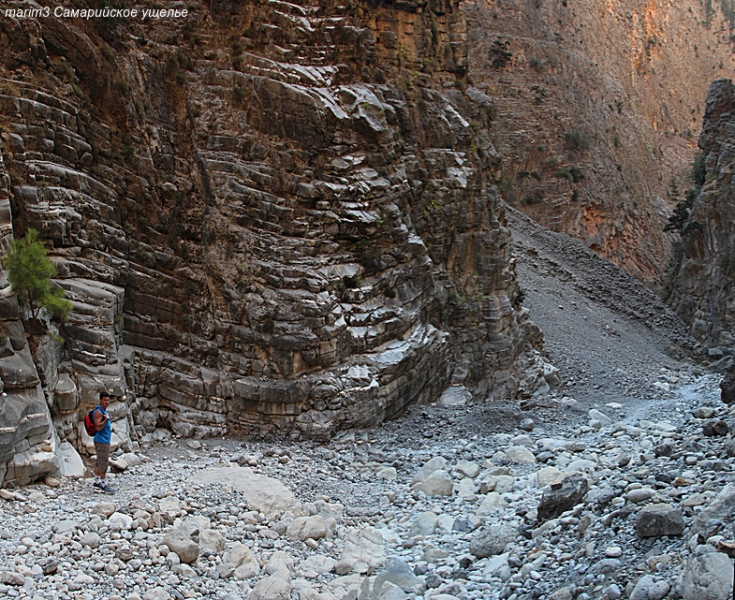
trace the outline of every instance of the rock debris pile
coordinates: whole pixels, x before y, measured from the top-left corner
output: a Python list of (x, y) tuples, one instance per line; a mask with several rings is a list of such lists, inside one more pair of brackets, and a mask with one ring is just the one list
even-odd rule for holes
[[(681, 369), (678, 386), (666, 397), (588, 407), (568, 397), (550, 397), (533, 413), (519, 411), (516, 406), (414, 407), (407, 417), (373, 430), (346, 432), (328, 444), (165, 440), (133, 454), (117, 457), (116, 496), (95, 492), (88, 479), (53, 479), (18, 490), (2, 490), (0, 538), (0, 596), (27, 599), (114, 599), (218, 598), (229, 599), (486, 599), (597, 599), (730, 598), (733, 572), (729, 557), (717, 551), (718, 543), (733, 537), (730, 519), (735, 503), (732, 469), (735, 444), (729, 433), (734, 417), (720, 400), (716, 377)], [(504, 416), (505, 434), (490, 421)]]

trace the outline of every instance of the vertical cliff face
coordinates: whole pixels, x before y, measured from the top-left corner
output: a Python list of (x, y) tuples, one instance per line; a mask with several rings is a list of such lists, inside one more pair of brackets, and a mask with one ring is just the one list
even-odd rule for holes
[[(184, 436), (280, 427), (311, 435), (328, 435), (339, 427), (369, 425), (398, 414), (409, 402), (435, 399), (450, 382), (462, 383), (480, 395), (532, 390), (536, 377), (523, 381), (518, 357), (539, 334), (516, 303), (518, 294), (502, 204), (490, 176), (499, 169), (498, 158), (485, 132), (492, 119), (491, 99), (468, 84), (465, 21), (455, 2), (256, 2), (191, 5), (187, 18), (134, 20), (6, 19), (2, 53), (6, 57), (0, 82), (0, 118), (15, 232), (30, 226), (42, 232), (59, 272), (58, 281), (74, 304), (73, 316), (60, 330), (67, 342), (45, 388), (64, 438), (74, 439), (77, 420), (102, 387), (128, 391), (128, 402), (116, 412), (121, 430), (130, 430), (134, 414), (140, 434), (165, 424)], [(56, 392), (55, 371), (75, 385), (74, 394)]]
[[(4, 273), (0, 270), (0, 481), (7, 479), (27, 483), (40, 473), (56, 471), (60, 466), (58, 451), (59, 440), (52, 425), (51, 416), (20, 317), (18, 304)], [(3, 163), (0, 157), (0, 256), (4, 256), (12, 239), (11, 214), (8, 190), (8, 177)]]
[(687, 220), (682, 225), (682, 238), (668, 290), (669, 301), (681, 317), (691, 325), (692, 335), (707, 345), (732, 347), (735, 342), (735, 304), (733, 300), (733, 285), (735, 278), (735, 190), (732, 179), (735, 156), (735, 87), (729, 78), (713, 81), (708, 92), (701, 136), (699, 140), (705, 173), (701, 192), (694, 202)]
[(476, 86), (492, 98), (497, 115), (489, 132), (502, 161), (503, 173), (500, 185), (504, 198), (548, 228), (575, 236), (590, 248), (650, 284), (655, 284), (670, 262), (672, 237), (662, 231), (671, 210), (691, 184), (687, 178), (696, 149), (707, 87), (714, 78), (731, 73), (735, 65), (732, 49), (732, 14), (725, 3), (663, 0), (604, 1), (600, 0), (538, 0), (530, 3), (513, 0), (481, 0), (462, 4), (470, 34), (470, 73)]

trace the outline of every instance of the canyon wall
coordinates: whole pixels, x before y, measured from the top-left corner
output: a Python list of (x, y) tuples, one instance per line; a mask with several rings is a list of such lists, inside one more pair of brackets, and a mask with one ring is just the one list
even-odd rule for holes
[(566, 232), (584, 242), (589, 248), (657, 288), (672, 257), (672, 245), (677, 236), (662, 231), (673, 208), (692, 184), (687, 177), (696, 152), (707, 88), (712, 80), (734, 72), (732, 4), (719, 1), (632, 0), (625, 2), (605, 0), (480, 0), (462, 3), (470, 34), (470, 74), (475, 85), (493, 99), (495, 116), (488, 133), (501, 158), (502, 178), (498, 184), (505, 199), (549, 229)]
[[(12, 442), (1, 447), (9, 461), (22, 446), (55, 441), (38, 437), (51, 416), (60, 439), (90, 446), (78, 423), (103, 388), (122, 397), (111, 406), (118, 447), (164, 427), (184, 436), (275, 431), (322, 438), (340, 428), (372, 425), (397, 415), (409, 403), (436, 400), (448, 385), (465, 386), (477, 396), (531, 394), (543, 381), (543, 361), (531, 347), (541, 336), (521, 306), (501, 198), (493, 184), (502, 165), (487, 133), (493, 120), (492, 100), (468, 82), (466, 22), (455, 1), (256, 2), (173, 4), (186, 18), (109, 19), (5, 18), (1, 26), (0, 119), (7, 197), (2, 203), (3, 251), (12, 232), (40, 231), (74, 311), (57, 333), (38, 339), (34, 373), (13, 294), (4, 286), (2, 325), (8, 336), (0, 363), (4, 386), (38, 419), (38, 427), (24, 434), (16, 417)], [(29, 367), (24, 382), (5, 379), (20, 360)]]
[(735, 189), (732, 178), (735, 155), (735, 87), (730, 79), (720, 79), (712, 82), (708, 92), (702, 130), (698, 143), (702, 153), (702, 187), (681, 227), (681, 238), (667, 291), (669, 303), (691, 328), (692, 336), (709, 346), (731, 348), (735, 345), (735, 298), (732, 293), (735, 276)]

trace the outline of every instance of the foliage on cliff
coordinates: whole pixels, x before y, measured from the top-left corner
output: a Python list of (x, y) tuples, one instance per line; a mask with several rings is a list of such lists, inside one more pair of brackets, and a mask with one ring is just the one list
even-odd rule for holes
[(49, 259), (43, 242), (39, 240), (37, 231), (31, 228), (24, 237), (13, 240), (3, 263), (8, 272), (8, 279), (11, 284), (11, 290), (16, 293), (22, 305), (29, 310), (32, 323), (38, 321), (39, 314), (42, 309), (46, 309), (50, 315), (63, 321), (67, 319), (72, 309), (71, 301), (65, 299), (64, 289), (52, 285), (51, 279), (56, 273), (56, 269)]

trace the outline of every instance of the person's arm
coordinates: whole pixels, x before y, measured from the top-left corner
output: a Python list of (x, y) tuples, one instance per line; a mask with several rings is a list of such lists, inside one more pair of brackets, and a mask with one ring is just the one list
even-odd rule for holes
[(95, 426), (98, 431), (102, 429), (105, 425), (108, 419), (108, 417), (103, 414), (102, 410), (97, 410), (94, 414), (94, 420)]

